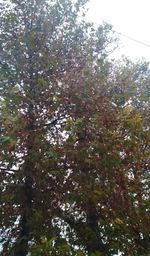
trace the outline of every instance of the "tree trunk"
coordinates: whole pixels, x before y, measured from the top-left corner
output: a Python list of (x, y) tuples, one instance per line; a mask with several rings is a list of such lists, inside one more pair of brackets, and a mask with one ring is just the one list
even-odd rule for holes
[(33, 112), (33, 105), (30, 105), (29, 109), (28, 124), (28, 136), (26, 144), (27, 151), (27, 155), (23, 166), (23, 173), (22, 180), (23, 184), (22, 189), (22, 198), (20, 198), (20, 233), (14, 247), (14, 256), (26, 256), (28, 252), (28, 242), (31, 240), (33, 231), (31, 225), (32, 212), (33, 198), (33, 175), (35, 168), (35, 161), (34, 157), (35, 145), (34, 141), (35, 135), (34, 126), (35, 122), (35, 118)]
[(86, 214), (87, 221), (87, 225), (89, 229), (89, 234), (87, 234), (86, 245), (86, 246), (88, 253), (89, 256), (92, 255), (96, 254), (97, 255), (101, 255), (105, 256), (106, 248), (107, 245), (103, 243), (100, 233), (100, 229), (98, 225), (98, 218), (96, 210), (92, 202), (90, 202), (88, 206), (88, 208)]

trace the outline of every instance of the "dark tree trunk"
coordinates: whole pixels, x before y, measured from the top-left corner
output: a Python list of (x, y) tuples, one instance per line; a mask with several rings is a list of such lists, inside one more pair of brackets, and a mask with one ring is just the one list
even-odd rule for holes
[(35, 168), (35, 161), (34, 157), (35, 145), (34, 141), (35, 135), (35, 130), (34, 132), (35, 126), (35, 118), (33, 112), (33, 105), (29, 106), (28, 127), (28, 134), (29, 134), (26, 142), (27, 154), (23, 167), (23, 173), (22, 180), (23, 184), (22, 189), (22, 198), (20, 198), (20, 226), (19, 224), (20, 229), (20, 233), (14, 247), (14, 252), (13, 256), (26, 256), (29, 248), (28, 243), (31, 240), (33, 232), (31, 222), (32, 215), (33, 195), (33, 175)]
[[(33, 192), (33, 182), (32, 175), (28, 176), (25, 177), (25, 181), (23, 187), (23, 195), (21, 209), (20, 229), (20, 233), (17, 241), (16, 242), (14, 250), (14, 256), (26, 256), (28, 252), (28, 242), (30, 241), (31, 237), (31, 231), (32, 233), (31, 225), (30, 221), (31, 221), (32, 214), (32, 210)], [(31, 175), (33, 171), (33, 164), (31, 163), (30, 167), (29, 165), (28, 174), (31, 170)]]
[(92, 255), (97, 254), (95, 253), (100, 253), (100, 255), (107, 255), (105, 254), (106, 250), (106, 247), (107, 245), (103, 243), (100, 233), (100, 229), (98, 225), (98, 219), (97, 212), (95, 208), (95, 207), (91, 201), (88, 205), (87, 214), (87, 225), (89, 229), (89, 234), (87, 234), (86, 245), (86, 246), (88, 253), (89, 256)]

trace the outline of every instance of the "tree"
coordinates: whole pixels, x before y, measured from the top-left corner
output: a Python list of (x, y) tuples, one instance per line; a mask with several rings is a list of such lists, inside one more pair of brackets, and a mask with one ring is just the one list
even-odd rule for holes
[[(135, 64), (126, 59), (123, 62), (113, 66), (107, 81), (105, 79), (105, 90), (98, 92), (94, 96), (90, 89), (84, 99), (77, 103), (81, 112), (77, 109), (72, 123), (68, 125), (69, 133), (68, 142), (66, 143), (67, 151), (69, 146), (69, 154), (67, 156), (68, 165), (71, 171), (70, 179), (68, 181), (68, 187), (70, 184), (70, 192), (68, 196), (71, 205), (66, 210), (66, 221), (77, 234), (78, 242), (85, 247), (89, 255), (113, 255), (119, 252), (123, 255), (149, 255), (150, 245), (150, 239), (149, 232), (150, 228), (149, 217), (149, 181), (148, 176), (150, 164), (149, 161), (149, 136), (150, 136), (148, 111), (149, 101), (148, 91), (149, 85), (149, 71), (147, 63), (143, 62)], [(75, 143), (70, 143), (71, 139)], [(94, 82), (96, 78), (94, 75)]]
[(149, 182), (148, 178), (149, 164), (149, 117), (148, 112), (149, 100), (148, 96), (149, 70), (145, 62), (135, 64), (125, 59), (121, 65), (112, 63), (106, 57), (114, 46), (114, 36), (110, 25), (106, 24), (95, 29), (92, 24), (84, 22), (84, 5), (87, 1), (54, 0), (49, 2), (42, 0), (19, 1), (14, 0), (9, 3), (4, 1), (1, 7), (1, 67), (0, 71), (1, 81), (1, 159), (1, 218), (2, 226), (0, 230), (3, 255), (26, 256), (29, 252), (33, 255), (113, 255), (119, 251), (125, 255), (145, 255), (149, 249)]
[[(1, 6), (1, 112), (1, 144), (2, 148), (1, 157), (1, 186), (2, 190), (1, 207), (1, 218), (2, 222), (1, 235), (3, 247), (3, 254), (20, 255), (27, 255), (31, 247), (40, 241), (43, 236), (50, 240), (58, 236), (60, 237), (59, 230), (55, 228), (54, 221), (60, 214), (61, 205), (64, 200), (63, 198), (64, 184), (68, 171), (63, 168), (63, 157), (64, 125), (69, 116), (70, 112), (74, 107), (69, 97), (72, 89), (79, 91), (80, 82), (79, 77), (83, 80), (82, 75), (83, 69), (88, 64), (92, 68), (93, 50), (97, 45), (98, 41), (102, 40), (98, 50), (101, 54), (105, 51), (106, 35), (109, 31), (109, 27), (99, 28), (102, 36), (95, 41), (96, 35), (91, 25), (82, 21), (78, 22), (78, 14), (86, 1), (76, 1), (74, 4), (70, 1), (52, 1), (49, 3), (45, 1), (32, 1), (19, 1), (3, 2)], [(89, 51), (88, 57), (85, 55)], [(74, 84), (78, 85), (74, 89)]]

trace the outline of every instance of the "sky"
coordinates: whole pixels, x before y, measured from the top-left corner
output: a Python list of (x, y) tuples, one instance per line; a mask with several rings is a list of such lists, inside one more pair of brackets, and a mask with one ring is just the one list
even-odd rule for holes
[(134, 60), (144, 57), (146, 60), (150, 61), (150, 0), (90, 0), (88, 7), (89, 9), (87, 18), (89, 19), (97, 24), (101, 24), (103, 20), (113, 25), (113, 29), (118, 32), (149, 45), (149, 47), (133, 41), (123, 36), (119, 36), (120, 38), (120, 49), (116, 50), (115, 56), (118, 58), (123, 54), (129, 57)]

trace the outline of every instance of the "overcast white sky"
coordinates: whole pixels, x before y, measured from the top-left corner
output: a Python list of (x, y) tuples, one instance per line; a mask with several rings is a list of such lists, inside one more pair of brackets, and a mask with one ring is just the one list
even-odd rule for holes
[[(102, 19), (112, 24), (115, 30), (135, 39), (141, 41), (146, 44), (150, 45), (150, 0), (90, 0), (88, 17), (97, 24), (102, 23)], [(150, 62), (150, 47), (143, 46), (126, 38), (122, 36), (120, 36), (122, 48), (116, 53), (117, 55), (124, 54), (134, 59), (137, 59), (143, 56)]]

